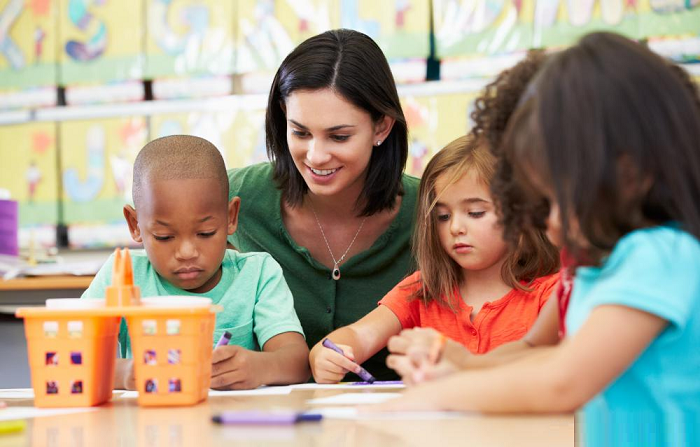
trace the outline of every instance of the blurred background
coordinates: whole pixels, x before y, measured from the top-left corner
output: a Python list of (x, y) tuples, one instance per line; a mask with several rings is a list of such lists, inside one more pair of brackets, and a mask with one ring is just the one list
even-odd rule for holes
[(390, 61), (409, 124), (411, 146), (407, 171), (418, 176), (433, 153), (470, 128), (469, 114), (475, 94), (500, 71), (518, 61), (530, 47), (554, 49), (567, 46), (589, 31), (607, 29), (647, 42), (656, 51), (682, 64), (697, 77), (700, 73), (700, 0), (181, 0), (0, 0), (0, 198), (16, 201), (17, 209), (0, 208), (0, 220), (17, 213), (19, 249), (114, 247), (131, 243), (121, 212), (123, 204), (131, 201), (131, 166), (138, 151), (149, 139), (182, 132), (207, 138), (220, 149), (230, 169), (266, 160), (263, 124), (266, 99), (271, 80), (280, 62), (298, 43), (325, 30), (342, 27), (362, 31), (377, 41)]

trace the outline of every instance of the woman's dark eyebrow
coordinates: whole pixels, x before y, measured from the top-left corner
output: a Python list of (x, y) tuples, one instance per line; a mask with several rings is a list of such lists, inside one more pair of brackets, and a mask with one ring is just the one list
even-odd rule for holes
[[(330, 132), (350, 127), (357, 127), (354, 125), (346, 124), (342, 124), (340, 125), (333, 126), (331, 127), (326, 129), (326, 131), (330, 131)], [(288, 121), (300, 128), (306, 130), (308, 130), (308, 128), (300, 123), (296, 122), (295, 120), (289, 119)]]

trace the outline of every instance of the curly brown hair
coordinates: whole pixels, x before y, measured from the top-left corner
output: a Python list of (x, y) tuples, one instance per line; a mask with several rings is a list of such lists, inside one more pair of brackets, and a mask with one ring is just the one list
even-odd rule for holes
[[(525, 58), (512, 67), (500, 73), (493, 82), (489, 83), (475, 101), (471, 117), (475, 125), (470, 132), (486, 140), (491, 151), (498, 159), (497, 170), (498, 174), (491, 181), (491, 190), (498, 209), (506, 240), (513, 244), (519, 244), (524, 228), (535, 227), (533, 232), (528, 231), (529, 235), (536, 239), (545, 238), (543, 224), (535, 225), (524, 225), (524, 216), (547, 216), (548, 207), (544, 198), (534, 199), (532, 194), (527, 194), (519, 184), (512, 179), (512, 168), (502, 160), (500, 147), (509, 121), (530, 83), (535, 76), (545, 64), (548, 56), (544, 50), (534, 49), (528, 52)], [(544, 222), (543, 218), (532, 221)]]
[(532, 79), (543, 65), (547, 57), (545, 50), (533, 49), (528, 52), (525, 58), (511, 68), (500, 73), (493, 82), (489, 83), (475, 100), (474, 109), (471, 115), (474, 125), (471, 131), (477, 136), (485, 139), (496, 156), (509, 119), (515, 110), (525, 90)]

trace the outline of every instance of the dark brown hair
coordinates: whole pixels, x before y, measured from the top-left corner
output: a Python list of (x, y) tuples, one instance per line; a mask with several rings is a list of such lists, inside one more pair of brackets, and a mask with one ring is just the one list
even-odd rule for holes
[[(597, 262), (610, 251), (621, 237), (635, 229), (672, 222), (680, 224), (684, 230), (700, 238), (700, 106), (697, 90), (685, 72), (639, 44), (613, 33), (594, 33), (583, 37), (577, 45), (551, 57), (536, 79), (509, 123), (503, 146), (504, 155), (495, 175), (503, 182), (519, 185), (537, 196), (549, 189), (559, 205), (565, 246), (575, 258)], [(526, 225), (542, 226), (544, 213), (523, 205), (506, 195), (500, 197), (504, 223), (512, 234)], [(571, 237), (571, 218), (575, 219), (578, 230), (589, 246), (585, 249)]]
[[(496, 160), (485, 141), (470, 133), (453, 141), (435, 155), (429, 162), (421, 178), (413, 243), (414, 254), (421, 274), (421, 287), (414, 296), (427, 303), (434, 300), (455, 310), (452, 300), (455, 288), (459, 286), (462, 280), (462, 268), (446, 253), (441, 244), (437, 230), (437, 212), (435, 208), (439, 198), (436, 194), (436, 184), (440, 178), (447, 178), (446, 187), (458, 181), (471, 170), (475, 171), (481, 181), (488, 185), (494, 173)], [(558, 252), (549, 242), (542, 232), (527, 230), (510, 250), (501, 272), (503, 281), (511, 287), (527, 290), (526, 284), (538, 277), (554, 273), (558, 267)]]
[(295, 165), (290, 154), (286, 134), (286, 119), (282, 104), (294, 91), (332, 89), (348, 101), (369, 114), (375, 123), (387, 115), (395, 120), (392, 130), (380, 146), (373, 149), (363, 190), (360, 196), (364, 204), (361, 215), (370, 215), (394, 207), (397, 196), (403, 192), (401, 180), (408, 154), (408, 140), (407, 127), (392, 74), (385, 56), (373, 40), (360, 32), (344, 29), (326, 31), (303, 42), (285, 58), (275, 76), (269, 96), (265, 122), (267, 151), (274, 167), (274, 180), (282, 191), (288, 204), (295, 206), (301, 203), (308, 187)]

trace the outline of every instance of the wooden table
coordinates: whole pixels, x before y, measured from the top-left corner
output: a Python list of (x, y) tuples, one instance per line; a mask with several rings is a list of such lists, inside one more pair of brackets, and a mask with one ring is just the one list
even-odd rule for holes
[[(413, 418), (405, 419), (368, 419), (354, 420), (326, 419), (319, 423), (310, 422), (289, 426), (260, 427), (248, 426), (219, 426), (211, 422), (211, 416), (225, 410), (284, 408), (299, 410), (315, 407), (306, 403), (309, 399), (328, 396), (348, 391), (296, 389), (287, 395), (226, 397), (212, 397), (197, 406), (166, 408), (140, 408), (135, 399), (115, 399), (95, 411), (66, 415), (36, 418), (28, 421), (26, 431), (12, 435), (0, 435), (0, 447), (12, 445), (51, 446), (190, 446), (203, 447), (211, 445), (298, 446), (362, 446), (411, 446), (422, 447), (469, 446), (565, 447), (574, 445), (574, 415), (528, 416), (491, 416), (473, 415), (457, 418), (422, 420)], [(32, 405), (32, 400), (7, 400), (8, 405)], [(395, 392), (396, 390), (379, 389), (361, 392)]]

